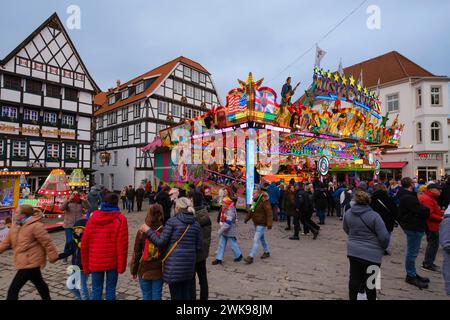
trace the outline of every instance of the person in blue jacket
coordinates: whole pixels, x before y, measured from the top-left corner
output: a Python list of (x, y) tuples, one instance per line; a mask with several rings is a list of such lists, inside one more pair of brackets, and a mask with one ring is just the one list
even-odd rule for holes
[(280, 198), (281, 194), (279, 187), (277, 186), (275, 182), (272, 182), (267, 189), (267, 192), (269, 196), (269, 201), (272, 207), (273, 221), (278, 221), (279, 203)]

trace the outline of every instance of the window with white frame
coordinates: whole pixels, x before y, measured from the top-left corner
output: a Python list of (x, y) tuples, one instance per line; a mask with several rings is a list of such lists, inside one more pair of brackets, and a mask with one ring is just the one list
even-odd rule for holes
[(177, 95), (178, 94), (182, 95), (182, 83), (178, 81), (174, 81), (174, 91)]
[(113, 112), (108, 113), (107, 118), (107, 124), (109, 125), (116, 124), (117, 122), (117, 111), (113, 111)]
[(112, 192), (115, 188), (115, 178), (114, 174), (110, 174), (110, 185), (109, 187), (111, 191), (112, 189)]
[(133, 108), (134, 118), (139, 118), (140, 116), (140, 106), (141, 104), (139, 103), (137, 103), (133, 105)]
[(16, 158), (19, 157), (26, 157), (27, 155), (27, 148), (28, 150), (27, 142), (25, 141), (13, 141), (12, 144), (12, 156)]
[(211, 94), (211, 92), (207, 91), (205, 91), (205, 102), (210, 103), (211, 103), (212, 99)]
[(136, 87), (136, 94), (142, 93), (144, 90), (144, 83), (143, 82), (139, 83)]
[(155, 133), (158, 133), (162, 130), (166, 128), (167, 126), (163, 124), (157, 124), (156, 127), (157, 132)]
[(139, 123), (135, 125), (135, 130), (134, 135), (135, 139), (140, 139), (141, 137), (141, 124)]
[(192, 110), (188, 108), (185, 108), (184, 117), (188, 119), (192, 118)]
[(5, 142), (4, 140), (0, 140), (0, 157), (4, 155), (6, 149), (5, 146)]
[(62, 125), (69, 126), (74, 126), (75, 121), (75, 117), (72, 115), (62, 115)]
[(99, 133), (99, 145), (102, 146), (104, 145), (104, 132), (100, 132), (102, 133)]
[(181, 106), (176, 104), (173, 104), (172, 107), (172, 115), (178, 117), (182, 116), (181, 115)]
[(100, 116), (98, 119), (98, 128), (103, 128), (103, 123), (104, 121), (103, 116)]
[(104, 186), (104, 173), (100, 173), (100, 185)]
[(129, 131), (129, 127), (127, 126), (125, 127), (123, 127), (122, 130), (122, 140), (124, 141), (128, 141)]
[(185, 66), (184, 67), (184, 75), (188, 77), (191, 77), (191, 69), (189, 67)]
[(422, 126), (421, 122), (418, 122), (417, 125), (417, 143), (420, 144), (421, 144), (423, 140), (422, 137)]
[(37, 62), (33, 62), (33, 69), (40, 71), (44, 71), (44, 64)]
[(420, 108), (422, 105), (422, 90), (421, 88), (417, 88), (416, 91), (416, 104), (417, 108)]
[(434, 142), (441, 142), (441, 124), (438, 122), (436, 121), (431, 124), (431, 141)]
[(113, 162), (112, 164), (113, 166), (117, 166), (118, 162), (118, 151), (113, 151)]
[(163, 114), (167, 114), (168, 112), (168, 103), (165, 101), (158, 100), (158, 113)]
[(92, 160), (92, 162), (94, 165), (97, 164), (97, 153), (93, 153)]
[(196, 70), (192, 70), (192, 81), (198, 83), (199, 81), (199, 74)]
[(65, 159), (68, 160), (77, 160), (78, 158), (78, 149), (77, 145), (70, 145), (70, 144), (65, 146)]
[(6, 106), (2, 106), (1, 111), (1, 112), (2, 117), (15, 118), (13, 119), (17, 118), (17, 108), (15, 107)]
[(128, 107), (124, 107), (122, 110), (122, 121), (128, 121)]
[(55, 144), (52, 143), (48, 144), (47, 145), (47, 158), (59, 158), (59, 144)]
[(194, 92), (194, 88), (192, 86), (188, 85), (186, 85), (186, 96), (192, 98), (193, 98)]
[(115, 94), (113, 94), (109, 96), (108, 101), (109, 105), (111, 105), (115, 103)]
[(57, 122), (57, 115), (56, 113), (48, 112), (44, 112), (44, 122), (50, 124), (55, 125)]
[(112, 143), (113, 139), (113, 135), (111, 130), (109, 131), (107, 131), (107, 141), (108, 143)]
[(441, 106), (441, 101), (440, 97), (441, 87), (436, 86), (432, 86), (431, 89), (431, 105), (434, 106)]
[(38, 121), (39, 117), (39, 112), (37, 111), (28, 109), (24, 109), (24, 120), (27, 121)]
[(205, 83), (206, 81), (206, 75), (204, 73), (200, 73), (200, 77), (198, 78), (200, 78), (200, 82)]
[(202, 100), (202, 90), (198, 88), (195, 88), (194, 91), (195, 95), (195, 99), (198, 100)]
[(118, 141), (118, 129), (114, 129), (113, 131), (112, 129), (112, 142), (114, 142), (114, 143)]
[(393, 95), (388, 95), (387, 98), (388, 112), (398, 112), (399, 110), (399, 95), (397, 94), (391, 94)]
[(123, 100), (128, 98), (129, 94), (129, 92), (127, 88), (126, 90), (122, 91), (121, 95), (121, 99)]
[(200, 115), (200, 111), (196, 110), (193, 110), (192, 114), (193, 116), (193, 118), (195, 118), (199, 116)]

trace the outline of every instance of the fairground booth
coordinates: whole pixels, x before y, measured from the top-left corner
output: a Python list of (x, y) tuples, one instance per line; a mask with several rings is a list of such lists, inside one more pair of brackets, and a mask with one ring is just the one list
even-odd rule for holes
[(18, 206), (22, 188), (26, 187), (26, 181), (25, 176), (29, 174), (29, 172), (19, 171), (9, 171), (6, 169), (0, 172), (0, 220), (8, 217), (12, 217), (14, 209)]
[(250, 73), (246, 81), (238, 80), (240, 86), (228, 93), (225, 106), (216, 107), (206, 114), (160, 131), (160, 136), (142, 150), (155, 153), (155, 174), (158, 179), (174, 187), (183, 188), (188, 184), (197, 187), (207, 187), (216, 200), (220, 187), (232, 188), (238, 199), (237, 207), (244, 208), (251, 203), (255, 183), (282, 181), (310, 182), (316, 179), (349, 183), (359, 179), (377, 180), (380, 169), (380, 161), (384, 150), (397, 147), (403, 128), (395, 118), (388, 126), (388, 114), (382, 116), (380, 102), (376, 94), (359, 85), (353, 77), (325, 71), (315, 67), (312, 84), (299, 101), (291, 105), (285, 101), (277, 103), (277, 95), (273, 89), (263, 86), (263, 79), (255, 81)]

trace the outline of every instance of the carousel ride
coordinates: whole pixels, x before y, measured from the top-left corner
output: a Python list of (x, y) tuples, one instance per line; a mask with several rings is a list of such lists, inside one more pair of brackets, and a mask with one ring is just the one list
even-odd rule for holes
[(381, 115), (381, 102), (376, 94), (363, 87), (353, 78), (330, 73), (315, 67), (312, 85), (296, 103), (284, 105), (277, 104), (277, 94), (273, 89), (263, 86), (263, 79), (255, 81), (250, 72), (246, 82), (238, 80), (240, 87), (232, 90), (228, 93), (225, 106), (214, 107), (208, 113), (160, 131), (160, 136), (143, 151), (155, 153), (155, 170), (157, 179), (178, 187), (188, 184), (196, 186), (208, 185), (212, 190), (213, 197), (222, 186), (233, 187), (238, 197), (237, 206), (243, 208), (250, 203), (254, 184), (266, 181), (309, 181), (326, 178), (332, 180), (332, 170), (372, 170), (375, 180), (379, 172), (381, 156), (383, 150), (397, 148), (404, 126), (395, 118), (389, 126), (389, 114)]

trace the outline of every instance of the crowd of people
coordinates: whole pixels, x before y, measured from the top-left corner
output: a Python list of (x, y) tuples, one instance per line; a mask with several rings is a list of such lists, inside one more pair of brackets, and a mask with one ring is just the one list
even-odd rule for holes
[[(50, 299), (50, 292), (40, 272), (47, 260), (52, 263), (72, 257), (71, 263), (79, 272), (78, 285), (69, 287), (75, 298), (81, 300), (101, 300), (104, 294), (107, 300), (115, 300), (119, 275), (125, 273), (128, 267), (132, 278), (138, 281), (144, 300), (161, 300), (164, 283), (168, 285), (172, 300), (195, 300), (197, 280), (200, 287), (200, 300), (208, 300), (207, 259), (210, 251), (212, 232), (210, 209), (212, 197), (207, 187), (196, 188), (192, 185), (186, 189), (175, 189), (160, 182), (155, 193), (148, 185), (142, 185), (135, 190), (131, 185), (118, 194), (93, 186), (87, 195), (75, 190), (60, 206), (65, 211), (64, 224), (66, 242), (63, 252), (58, 253), (41, 220), (42, 213), (29, 205), (18, 206), (10, 228), (0, 224), (4, 240), (0, 244), (0, 253), (12, 247), (17, 272), (8, 291), (7, 299), (16, 300), (25, 282), (32, 281), (43, 299)], [(237, 228), (236, 191), (228, 186), (221, 189), (219, 195), (217, 246), (212, 265), (222, 265), (227, 245), (229, 244), (236, 264), (242, 260), (247, 264), (253, 264), (261, 244), (262, 250), (261, 260), (270, 258), (270, 250), (266, 235), (276, 221), (286, 221), (285, 231), (290, 231), (293, 225), (293, 234), (289, 239), (298, 241), (302, 228), (304, 236), (310, 233), (316, 241), (328, 216), (336, 215), (342, 222), (343, 231), (348, 235), (347, 252), (349, 263), (349, 299), (354, 300), (363, 295), (368, 299), (376, 299), (376, 288), (368, 283), (369, 276), (381, 268), (383, 257), (391, 254), (389, 248), (392, 232), (400, 226), (406, 238), (405, 266), (405, 282), (422, 289), (432, 285), (429, 279), (417, 274), (416, 263), (422, 239), (426, 234), (427, 244), (421, 270), (444, 274), (446, 293), (450, 294), (450, 179), (445, 183), (431, 180), (428, 184), (408, 178), (397, 182), (379, 183), (364, 181), (349, 185), (318, 181), (310, 183), (265, 183), (254, 187), (252, 204), (248, 209), (243, 223), (252, 222), (254, 227), (253, 242), (247, 255), (240, 250)], [(118, 206), (122, 198), (123, 211), (134, 212), (134, 200), (140, 212), (146, 196), (150, 203), (144, 220), (136, 232), (131, 261), (127, 261), (129, 247), (128, 236), (130, 231), (127, 219)], [(434, 262), (440, 244), (443, 248), (444, 262), (442, 271)], [(92, 285), (87, 285), (90, 276)]]

